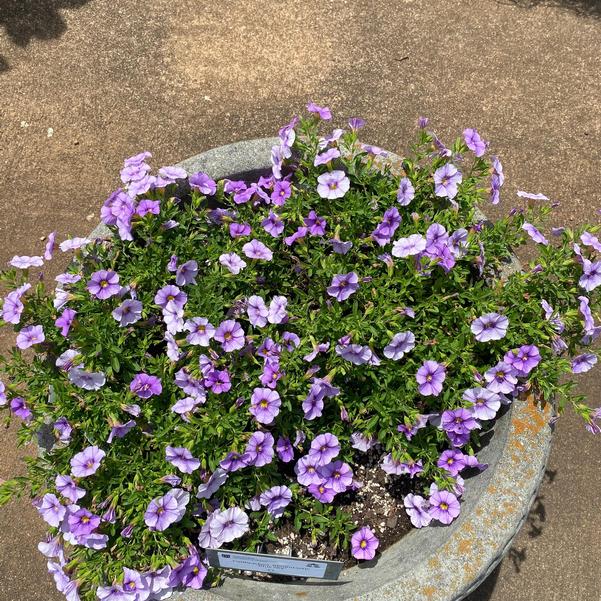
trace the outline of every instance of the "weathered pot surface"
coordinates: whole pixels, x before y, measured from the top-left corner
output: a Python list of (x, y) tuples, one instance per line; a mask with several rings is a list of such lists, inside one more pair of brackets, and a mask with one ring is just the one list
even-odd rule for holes
[[(227, 576), (222, 586), (206, 591), (187, 590), (172, 597), (178, 601), (215, 601), (222, 599), (262, 601), (377, 601), (388, 599), (399, 601), (459, 601), (475, 590), (500, 562), (526, 518), (542, 479), (550, 447), (552, 432), (549, 423), (551, 409), (549, 404), (542, 410), (530, 396), (526, 401), (518, 400), (497, 419), (492, 436), (478, 454), (479, 462), (490, 464), (487, 470), (466, 480), (466, 491), (462, 497), (461, 514), (450, 526), (432, 526), (411, 532), (371, 561), (344, 571), (337, 582), (313, 580), (278, 583), (256, 580), (240, 576)], [(213, 149), (179, 163), (190, 174), (203, 170), (215, 179), (224, 178), (254, 180), (270, 171), (270, 151), (278, 138), (268, 138), (240, 142)], [(398, 156), (390, 154), (384, 159), (394, 171), (401, 164)], [(92, 235), (106, 235), (107, 229), (100, 225)]]

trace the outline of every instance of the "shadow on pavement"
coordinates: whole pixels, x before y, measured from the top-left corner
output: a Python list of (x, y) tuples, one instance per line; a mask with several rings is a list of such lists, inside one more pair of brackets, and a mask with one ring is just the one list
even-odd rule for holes
[[(524, 547), (519, 547), (514, 544), (509, 550), (504, 560), (495, 569), (478, 589), (468, 596), (464, 601), (489, 601), (494, 591), (500, 572), (502, 563), (511, 563), (515, 572), (521, 572), (521, 566), (526, 560), (526, 551)], [(538, 494), (535, 499), (523, 527), (529, 538), (536, 538), (541, 536), (546, 518), (546, 511), (544, 503), (544, 495)], [(543, 483), (553, 484), (557, 473), (558, 472), (546, 469), (544, 474)]]
[(530, 9), (540, 6), (547, 6), (571, 11), (580, 16), (601, 18), (601, 0), (497, 0), (503, 4), (509, 4), (524, 8)]

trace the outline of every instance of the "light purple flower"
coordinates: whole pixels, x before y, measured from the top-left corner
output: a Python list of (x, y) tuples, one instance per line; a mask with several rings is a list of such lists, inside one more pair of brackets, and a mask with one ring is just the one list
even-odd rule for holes
[(101, 270), (92, 274), (91, 278), (86, 287), (92, 296), (102, 300), (106, 299), (118, 294), (121, 290), (121, 286), (119, 284), (119, 275), (113, 271)]
[(72, 428), (68, 421), (65, 417), (60, 417), (54, 422), (53, 427), (55, 433), (58, 437), (60, 442), (69, 443), (71, 439)]
[(471, 325), (471, 330), (478, 342), (485, 342), (493, 340), (499, 340), (505, 337), (509, 323), (507, 317), (494, 313), (485, 314), (473, 321)]
[(9, 264), (14, 267), (21, 269), (28, 269), (32, 267), (41, 267), (44, 262), (41, 256), (15, 256), (10, 260)]
[(86, 495), (86, 491), (82, 488), (78, 487), (70, 476), (66, 475), (57, 475), (55, 479), (55, 485), (58, 492), (65, 498), (75, 504), (80, 499)]
[(374, 558), (379, 545), (379, 541), (370, 528), (366, 527), (362, 527), (351, 536), (351, 551), (354, 558), (361, 560), (370, 560)]
[(475, 129), (469, 128), (463, 131), (463, 136), (466, 144), (470, 150), (474, 153), (476, 157), (481, 157), (485, 153), (486, 149), (486, 144)]
[(220, 467), (217, 467), (207, 482), (200, 485), (197, 490), (197, 498), (201, 498), (210, 499), (227, 480), (229, 476), (227, 471)]
[(178, 267), (176, 273), (176, 285), (181, 286), (192, 284), (196, 284), (196, 277), (198, 273), (198, 263), (194, 260), (189, 260)]
[(111, 444), (115, 438), (121, 438), (125, 437), (128, 432), (136, 426), (136, 422), (133, 420), (129, 420), (124, 424), (117, 422), (112, 424), (111, 430), (107, 439), (107, 443)]
[(462, 180), (462, 175), (453, 164), (447, 163), (436, 170), (434, 174), (435, 192), (436, 196), (443, 197), (447, 197), (451, 200), (457, 195), (458, 189), (458, 185)]
[(224, 511), (218, 511), (213, 517), (211, 521), (210, 530), (211, 536), (223, 543), (230, 542), (244, 535), (249, 529), (249, 520), (248, 516), (244, 511), (237, 507), (232, 507)]
[(318, 456), (307, 455), (300, 458), (295, 465), (294, 470), (297, 476), (297, 481), (304, 486), (309, 486), (313, 484), (322, 484), (322, 478), (317, 471), (318, 463)]
[(232, 352), (243, 348), (245, 343), (245, 334), (240, 324), (234, 320), (225, 320), (217, 328), (214, 335), (215, 340), (221, 343), (222, 347), (225, 352)]
[(451, 476), (457, 476), (466, 466), (463, 453), (456, 449), (450, 449), (443, 452), (440, 456), (437, 462), (437, 466), (442, 468), (449, 472)]
[(526, 376), (541, 362), (541, 356), (539, 350), (535, 345), (523, 345), (518, 349), (514, 349), (506, 353), (504, 357), (504, 362), (512, 366), (515, 371), (521, 376)]
[(16, 338), (16, 344), (18, 348), (24, 350), (36, 344), (44, 343), (45, 337), (42, 325), (34, 325), (32, 326), (28, 326), (20, 330)]
[(14, 397), (10, 402), (10, 408), (13, 413), (18, 417), (26, 422), (29, 422), (33, 416), (33, 414), (27, 405), (22, 397)]
[(250, 437), (244, 455), (248, 458), (248, 463), (256, 467), (261, 467), (270, 463), (274, 456), (274, 444), (275, 442), (273, 436), (268, 432), (257, 431)]
[(97, 471), (106, 455), (106, 453), (97, 446), (90, 446), (71, 458), (70, 463), (72, 470), (72, 475), (76, 477), (86, 477), (92, 475)]
[(86, 390), (98, 390), (105, 384), (106, 380), (105, 374), (101, 372), (88, 372), (83, 369), (78, 367), (75, 367), (69, 370), (68, 375), (69, 380), (75, 385)]
[(304, 224), (308, 229), (309, 233), (313, 236), (324, 236), (327, 226), (325, 218), (318, 216), (313, 209), (304, 220)]
[(307, 227), (301, 226), (303, 227), (298, 227), (296, 231), (291, 235), (284, 238), (284, 243), (288, 246), (292, 246), (297, 240), (301, 240), (307, 235), (308, 231)]
[(274, 205), (279, 206), (283, 206), (285, 202), (291, 195), (292, 191), (292, 187), (289, 181), (285, 180), (280, 180), (275, 183), (273, 190), (270, 197)]
[(309, 102), (306, 106), (307, 110), (312, 113), (317, 114), (321, 119), (326, 120), (331, 120), (332, 116), (330, 109), (327, 107), (322, 107), (317, 105), (313, 102)]
[(156, 188), (162, 188), (175, 182), (179, 179), (183, 179), (187, 178), (187, 172), (183, 168), (175, 166), (166, 166), (159, 169), (155, 184)]
[(164, 309), (170, 302), (179, 308), (183, 308), (187, 301), (187, 295), (176, 286), (174, 285), (167, 285), (158, 290), (154, 298), (154, 303)]
[(160, 395), (162, 391), (161, 381), (158, 377), (146, 374), (147, 373), (138, 373), (134, 378), (130, 384), (130, 390), (140, 398), (147, 399), (154, 395)]
[(282, 220), (272, 211), (270, 211), (268, 217), (264, 219), (261, 223), (261, 225), (267, 233), (269, 233), (272, 237), (276, 238), (280, 236), (284, 230), (284, 224)]
[(338, 274), (333, 277), (331, 285), (327, 289), (327, 293), (339, 302), (341, 302), (347, 299), (358, 290), (359, 286), (358, 281), (358, 275), (354, 272), (350, 272), (345, 274)]
[(284, 509), (289, 505), (292, 499), (292, 491), (286, 486), (282, 485), (280, 486), (275, 486), (261, 493), (259, 499), (261, 505), (266, 506), (268, 512), (275, 518), (281, 517), (284, 513)]
[(170, 525), (179, 521), (183, 518), (190, 498), (190, 494), (178, 488), (174, 488), (161, 497), (156, 498), (151, 501), (144, 515), (144, 520), (146, 524), (151, 530), (160, 531), (167, 529)]
[(229, 232), (231, 237), (234, 238), (249, 236), (251, 232), (251, 226), (247, 223), (238, 223), (234, 222), (229, 224)]
[(432, 517), (429, 512), (429, 506), (427, 501), (421, 496), (410, 493), (405, 496), (403, 501), (406, 512), (410, 519), (410, 520), (414, 527), (421, 528), (429, 525), (432, 519)]
[(117, 308), (113, 310), (111, 314), (116, 321), (118, 321), (120, 326), (123, 327), (134, 323), (141, 319), (142, 309), (142, 305), (141, 301), (128, 299), (122, 302)]
[(191, 188), (199, 191), (206, 196), (210, 196), (216, 194), (216, 184), (214, 180), (209, 177), (206, 173), (201, 172), (197, 172), (189, 177), (189, 184)]
[(65, 337), (68, 335), (69, 331), (77, 313), (75, 310), (69, 308), (65, 308), (62, 313), (60, 317), (55, 320), (55, 324), (61, 331), (61, 335)]
[(220, 255), (219, 260), (220, 263), (229, 270), (232, 274), (236, 275), (240, 273), (240, 271), (246, 267), (246, 262), (242, 259), (235, 253), (231, 252)]
[(335, 199), (343, 197), (350, 188), (350, 181), (343, 170), (335, 170), (320, 175), (317, 179), (318, 184), (317, 191), (321, 198), (330, 199)]
[(312, 442), (309, 451), (309, 456), (316, 458), (317, 464), (319, 466), (323, 466), (329, 463), (340, 453), (340, 445), (337, 437), (330, 433), (319, 434)]
[(37, 510), (46, 523), (53, 527), (59, 527), (66, 513), (66, 509), (54, 494), (48, 493), (36, 504)]
[(187, 449), (183, 447), (173, 447), (168, 445), (166, 448), (166, 460), (184, 473), (190, 474), (200, 467), (200, 461), (192, 456), (191, 452)]
[(291, 462), (294, 458), (294, 450), (289, 438), (287, 437), (279, 437), (276, 444), (276, 450), (278, 457), (282, 462), (287, 463)]
[(428, 359), (417, 371), (416, 377), (420, 394), (427, 396), (437, 396), (441, 393), (443, 383), (446, 377), (446, 369), (444, 365)]
[(578, 356), (573, 359), (571, 363), (571, 368), (573, 373), (585, 373), (589, 371), (596, 364), (598, 359), (596, 355), (591, 353), (586, 353)]
[(406, 331), (395, 334), (389, 344), (383, 349), (384, 356), (393, 360), (400, 360), (404, 355), (415, 347), (415, 335), (410, 331)]
[(332, 487), (324, 483), (323, 482), (310, 484), (307, 488), (308, 492), (317, 500), (322, 503), (326, 504), (331, 503), (337, 494)]
[(2, 309), (2, 319), (8, 323), (17, 324), (20, 322), (21, 315), (24, 309), (24, 305), (21, 299), (21, 295), (16, 291), (12, 291), (4, 298)]
[(148, 585), (147, 579), (135, 570), (124, 567), (123, 572), (124, 573), (122, 586), (126, 594), (134, 596), (135, 601), (146, 601), (150, 595), (150, 589)]
[(47, 262), (52, 259), (55, 248), (55, 244), (56, 236), (57, 232), (53, 232), (48, 235), (47, 242), (45, 246), (44, 258)]
[(275, 391), (268, 388), (255, 388), (251, 398), (251, 406), (249, 410), (257, 422), (268, 425), (272, 423), (279, 412), (281, 404), (281, 400), (279, 394)]
[(211, 338), (214, 336), (216, 329), (206, 318), (196, 317), (186, 321), (184, 325), (184, 329), (189, 332), (189, 333), (186, 339), (189, 344), (202, 346), (206, 347), (209, 346)]
[(403, 177), (400, 181), (399, 186), (397, 193), (397, 200), (401, 206), (405, 206), (409, 205), (415, 196), (415, 190), (413, 185), (407, 177)]
[(62, 252), (66, 252), (70, 250), (77, 250), (85, 246), (91, 242), (88, 238), (74, 237), (75, 238), (65, 240), (59, 244), (59, 247)]
[(494, 419), (500, 407), (501, 401), (500, 395), (485, 388), (475, 387), (464, 391), (462, 398), (472, 404), (471, 409), (472, 413), (477, 419), (488, 420)]
[(536, 194), (518, 190), (517, 192), (517, 196), (528, 199), (537, 200), (549, 200), (549, 198), (543, 194), (541, 193), (536, 193)]
[(429, 512), (433, 519), (437, 520), (444, 524), (450, 524), (460, 513), (460, 505), (455, 495), (447, 491), (438, 491), (430, 496), (429, 501), (430, 507)]
[(340, 254), (345, 255), (349, 252), (353, 245), (352, 241), (342, 241), (336, 238), (334, 238), (329, 240), (329, 241), (333, 248), (333, 250), (336, 254)]
[(113, 584), (109, 586), (99, 586), (96, 593), (99, 600), (102, 601), (135, 601), (135, 596), (130, 595), (124, 591), (121, 585)]
[(248, 258), (260, 260), (264, 260), (271, 261), (273, 257), (273, 254), (271, 250), (261, 242), (258, 240), (254, 239), (246, 244), (242, 247), (243, 252)]
[(392, 256), (404, 258), (406, 257), (418, 255), (426, 249), (426, 239), (420, 234), (413, 234), (408, 237), (399, 239), (394, 242), (391, 252)]
[(359, 432), (353, 432), (350, 437), (351, 441), (351, 446), (363, 452), (367, 452), (377, 444), (377, 440), (373, 437), (368, 437), (363, 434)]
[(352, 117), (349, 121), (348, 123), (351, 130), (356, 131), (364, 127), (366, 123), (364, 119), (356, 117)]
[(341, 156), (339, 150), (335, 148), (330, 148), (322, 153), (317, 155), (314, 160), (314, 166), (317, 167), (317, 166), (329, 163), (332, 160)]
[(373, 357), (373, 353), (369, 347), (356, 344), (350, 344), (348, 345), (337, 345), (335, 348), (336, 354), (355, 365), (361, 365), (369, 363)]
[(344, 492), (350, 488), (353, 481), (353, 472), (351, 468), (347, 463), (337, 460), (316, 468), (319, 474), (327, 486), (330, 486), (336, 493), (340, 493)]
[(247, 299), (247, 313), (251, 324), (256, 327), (265, 327), (267, 323), (268, 309), (262, 297), (254, 295)]
[(69, 532), (77, 537), (91, 534), (100, 524), (100, 517), (91, 513), (90, 511), (84, 508), (81, 508), (76, 511), (70, 512), (67, 520), (69, 527)]
[(530, 223), (526, 222), (522, 225), (522, 229), (529, 235), (532, 240), (539, 244), (548, 245), (549, 243), (542, 233), (533, 225)]
[(160, 214), (160, 202), (158, 201), (147, 199), (142, 199), (136, 208), (136, 214), (141, 217), (143, 217), (149, 214), (157, 215)]
[(583, 274), (579, 280), (579, 285), (588, 292), (592, 291), (601, 285), (601, 261), (593, 262), (583, 258), (582, 260), (583, 264)]
[(512, 366), (502, 361), (500, 361), (497, 365), (488, 370), (484, 375), (485, 379), (488, 383), (487, 388), (493, 392), (497, 393), (508, 394), (514, 391), (517, 383), (516, 373)]

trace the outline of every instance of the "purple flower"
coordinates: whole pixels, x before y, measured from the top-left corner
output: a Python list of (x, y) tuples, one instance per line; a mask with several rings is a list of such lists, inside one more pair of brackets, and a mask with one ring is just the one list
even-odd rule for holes
[(308, 217), (304, 218), (304, 224), (308, 229), (309, 233), (313, 236), (323, 236), (325, 233), (327, 225), (326, 220), (322, 217), (318, 216), (315, 211), (309, 211)]
[(421, 528), (429, 525), (432, 519), (432, 517), (429, 512), (429, 506), (427, 501), (421, 496), (410, 493), (405, 496), (403, 501), (406, 512), (410, 518), (411, 523), (417, 528)]
[(262, 297), (254, 295), (247, 299), (247, 313), (251, 324), (256, 327), (264, 327), (267, 323), (268, 309)]
[(368, 363), (370, 363), (373, 357), (373, 353), (369, 347), (356, 344), (350, 344), (348, 345), (337, 345), (335, 348), (337, 354), (346, 360), (356, 365), (362, 365)]
[(75, 283), (81, 280), (82, 276), (78, 274), (67, 273), (63, 273), (55, 277), (56, 281), (62, 284), (70, 284)]
[(43, 261), (42, 257), (38, 256), (15, 256), (10, 260), (9, 264), (14, 267), (21, 269), (28, 269), (31, 267), (40, 267), (43, 265)]
[(174, 488), (161, 497), (156, 498), (151, 501), (144, 515), (144, 520), (146, 524), (151, 530), (162, 531), (166, 529), (172, 524), (181, 520), (185, 514), (186, 508), (190, 498), (190, 494), (178, 488)]
[(122, 302), (111, 314), (116, 321), (118, 321), (120, 326), (123, 327), (134, 323), (141, 319), (142, 307), (142, 303), (137, 300), (129, 300), (129, 299)]
[(601, 285), (601, 261), (593, 262), (583, 258), (583, 274), (579, 280), (579, 285), (584, 289), (589, 292)]
[(466, 466), (464, 455), (461, 451), (455, 449), (451, 449), (443, 452), (440, 456), (437, 462), (437, 466), (442, 468), (449, 472), (451, 476), (457, 476)]
[(508, 394), (514, 391), (517, 383), (516, 373), (512, 366), (502, 361), (500, 361), (497, 365), (487, 371), (484, 375), (485, 379), (488, 383), (487, 388), (493, 392), (497, 393)]
[(479, 136), (478, 132), (474, 129), (468, 128), (463, 131), (463, 136), (466, 144), (470, 150), (474, 153), (476, 157), (481, 157), (485, 153), (486, 149), (486, 144), (484, 140)]
[(351, 551), (354, 558), (361, 560), (370, 560), (374, 558), (379, 545), (379, 541), (369, 527), (362, 527), (351, 536)]
[(329, 241), (333, 248), (333, 250), (336, 254), (340, 254), (344, 255), (348, 253), (354, 244), (350, 241), (343, 242), (336, 238), (334, 238), (329, 240)]
[(55, 479), (55, 485), (58, 492), (65, 498), (75, 504), (80, 499), (87, 495), (85, 490), (77, 486), (71, 477), (67, 475), (57, 475)]
[(341, 302), (347, 299), (358, 290), (359, 286), (358, 281), (358, 275), (354, 272), (350, 272), (345, 274), (338, 274), (333, 277), (331, 285), (327, 289), (328, 294), (340, 302)]
[(585, 373), (589, 371), (597, 362), (597, 356), (591, 353), (586, 353), (578, 356), (573, 359), (571, 363), (571, 368), (573, 373)]
[(184, 473), (190, 474), (200, 467), (200, 461), (192, 456), (191, 452), (187, 449), (183, 447), (178, 447), (166, 446), (166, 460)]
[(70, 463), (72, 470), (72, 475), (76, 477), (86, 477), (94, 474), (98, 469), (102, 461), (107, 454), (97, 446), (89, 446), (71, 458)]
[(240, 273), (240, 271), (246, 267), (246, 262), (240, 258), (238, 254), (231, 252), (233, 253), (227, 253), (220, 255), (219, 260), (220, 263), (229, 270), (232, 274), (236, 275)]
[[(168, 583), (170, 587), (182, 586), (186, 588), (196, 589), (197, 590), (203, 587), (204, 580), (208, 571), (206, 567), (200, 558), (197, 551), (194, 547), (189, 546), (190, 555), (180, 565), (172, 570), (170, 574)], [(153, 597), (158, 599), (170, 596), (170, 590), (167, 596)], [(142, 601), (142, 598), (139, 594), (135, 601)]]
[(441, 420), (441, 426), (445, 432), (453, 432), (457, 434), (463, 434), (472, 430), (480, 428), (480, 424), (469, 410), (462, 408), (451, 410), (447, 410), (442, 413)]
[(69, 370), (68, 375), (69, 380), (75, 385), (86, 390), (98, 390), (105, 384), (106, 380), (105, 374), (101, 372), (88, 372), (83, 369), (78, 367), (75, 367)]
[(52, 259), (55, 248), (56, 232), (51, 232), (48, 236), (47, 242), (45, 246), (44, 258), (47, 262)]
[(150, 590), (146, 577), (143, 578), (141, 574), (135, 570), (124, 567), (123, 587), (126, 594), (135, 596), (135, 601), (146, 601), (150, 595)]
[(201, 172), (197, 172), (189, 177), (189, 184), (191, 188), (199, 191), (206, 196), (210, 196), (216, 194), (216, 184), (214, 180), (209, 177), (206, 173)]
[(332, 160), (341, 156), (339, 150), (335, 148), (330, 148), (322, 153), (317, 155), (314, 160), (314, 166), (317, 167), (317, 166), (329, 163)]
[(186, 338), (187, 342), (192, 345), (209, 346), (211, 338), (213, 337), (216, 331), (214, 327), (206, 318), (197, 317), (186, 321), (184, 325), (184, 329), (189, 332), (188, 336)]
[(59, 247), (61, 251), (65, 252), (71, 250), (77, 250), (90, 243), (91, 242), (88, 238), (76, 237), (71, 239), (68, 239), (60, 243)]
[(244, 511), (237, 507), (232, 507), (224, 511), (217, 511), (211, 520), (210, 531), (210, 535), (222, 543), (230, 542), (244, 535), (249, 529), (249, 520), (248, 516)]
[(281, 517), (283, 515), (285, 507), (289, 505), (292, 499), (292, 491), (286, 486), (275, 486), (261, 493), (259, 499), (261, 505), (266, 506), (268, 512), (275, 518)]
[(415, 191), (414, 187), (411, 182), (407, 177), (403, 177), (400, 181), (399, 186), (397, 193), (397, 200), (402, 206), (406, 206), (410, 204), (413, 199), (415, 195)]
[(198, 273), (198, 265), (195, 260), (191, 260), (184, 263), (177, 268), (176, 275), (176, 285), (181, 286), (192, 284), (196, 284), (196, 277)]
[(121, 438), (125, 437), (128, 432), (136, 426), (136, 422), (133, 420), (129, 420), (124, 424), (122, 424), (117, 422), (113, 424), (111, 430), (107, 439), (107, 443), (111, 444), (115, 438)]
[(392, 248), (391, 253), (394, 256), (404, 258), (410, 256), (418, 255), (426, 249), (426, 241), (421, 234), (413, 234), (406, 238), (401, 238), (395, 241)]
[(274, 324), (278, 324), (282, 323), (286, 321), (288, 316), (286, 309), (288, 301), (286, 297), (282, 296), (274, 296), (271, 301), (268, 312), (267, 318), (270, 323)]
[(485, 388), (475, 387), (464, 391), (462, 398), (472, 404), (471, 409), (472, 413), (477, 419), (488, 420), (494, 419), (500, 407), (501, 401), (500, 395)]
[(427, 396), (438, 396), (442, 390), (442, 385), (446, 377), (446, 370), (444, 365), (431, 360), (426, 360), (417, 372), (416, 377), (420, 394)]
[(526, 376), (541, 362), (541, 356), (539, 350), (535, 345), (523, 345), (518, 349), (514, 349), (508, 352), (504, 357), (504, 362), (512, 366), (519, 376)]
[(415, 347), (415, 335), (410, 331), (406, 331), (395, 334), (389, 344), (385, 347), (383, 352), (385, 357), (394, 360), (400, 360), (404, 355)]
[(65, 417), (59, 417), (53, 425), (53, 429), (58, 437), (60, 442), (69, 443), (71, 438), (72, 428), (68, 421)]
[(245, 337), (244, 332), (240, 324), (234, 320), (224, 320), (218, 327), (215, 332), (214, 339), (221, 343), (222, 347), (225, 352), (232, 352), (243, 348), (245, 343)]
[(326, 120), (331, 120), (332, 116), (330, 109), (327, 107), (322, 107), (317, 105), (313, 102), (309, 102), (306, 106), (307, 110), (312, 113), (317, 114), (321, 119)]
[(99, 299), (103, 300), (120, 293), (121, 287), (119, 284), (119, 276), (113, 271), (101, 270), (92, 274), (91, 278), (86, 287), (91, 295)]
[(69, 529), (70, 533), (76, 536), (85, 536), (91, 534), (100, 524), (100, 517), (93, 514), (88, 510), (84, 508), (81, 508), (76, 511), (69, 514), (68, 519)]
[(230, 237), (235, 238), (249, 236), (251, 232), (251, 226), (247, 223), (242, 223), (230, 223), (229, 228)]
[(292, 192), (292, 188), (290, 182), (285, 180), (281, 180), (276, 182), (274, 186), (273, 190), (271, 194), (271, 199), (274, 205), (279, 206), (283, 206), (286, 200), (290, 197)]
[(147, 199), (142, 199), (136, 208), (136, 214), (141, 217), (143, 217), (149, 214), (158, 215), (160, 212), (160, 202), (158, 201)]
[(286, 463), (291, 462), (294, 458), (294, 450), (290, 441), (289, 437), (279, 437), (276, 444), (276, 450), (278, 457), (282, 462)]
[(229, 452), (226, 456), (220, 463), (220, 467), (227, 472), (234, 472), (248, 466), (249, 456), (234, 452)]
[(183, 168), (175, 166), (166, 166), (159, 169), (155, 184), (156, 188), (162, 188), (175, 182), (179, 179), (185, 179), (187, 176), (187, 172)]
[(337, 493), (343, 493), (351, 487), (353, 480), (353, 472), (349, 465), (339, 460), (324, 465), (316, 467), (319, 474), (327, 486), (329, 486)]
[(309, 393), (303, 402), (302, 407), (305, 419), (310, 421), (321, 416), (323, 411), (324, 406), (323, 395), (320, 388), (316, 385), (312, 385)]
[(340, 453), (340, 447), (338, 439), (336, 436), (330, 433), (319, 434), (312, 442), (309, 451), (309, 456), (316, 458), (318, 466), (323, 466), (329, 463)]
[(255, 388), (252, 394), (250, 412), (254, 417), (257, 422), (268, 425), (271, 424), (279, 413), (281, 402), (279, 394), (275, 391), (268, 388)]
[(52, 527), (59, 527), (64, 517), (65, 517), (66, 509), (54, 494), (47, 493), (39, 502), (35, 503), (37, 509), (41, 517)]
[(26, 422), (30, 421), (33, 416), (33, 414), (26, 404), (24, 399), (21, 397), (14, 397), (10, 402), (10, 408), (13, 413), (18, 417)]
[(549, 198), (543, 194), (539, 193), (535, 194), (519, 190), (517, 192), (517, 196), (528, 199), (537, 200), (549, 200)]
[(35, 325), (23, 328), (18, 334), (16, 340), (16, 344), (18, 348), (24, 350), (36, 344), (44, 343), (45, 337), (42, 325)]
[(474, 320), (471, 325), (471, 330), (478, 342), (485, 342), (493, 340), (499, 340), (505, 337), (509, 323), (508, 318), (497, 313), (488, 313)]
[(161, 381), (158, 377), (146, 374), (147, 373), (139, 373), (134, 378), (130, 384), (130, 390), (140, 398), (147, 399), (154, 395), (160, 395), (162, 391)]
[(532, 240), (539, 244), (548, 245), (549, 243), (542, 233), (533, 225), (527, 222), (522, 225), (522, 229), (529, 235)]
[(330, 199), (335, 199), (343, 197), (350, 188), (350, 181), (343, 170), (335, 170), (320, 175), (317, 179), (318, 184), (317, 191), (321, 198)]
[(331, 503), (336, 495), (336, 493), (332, 487), (324, 483), (314, 483), (307, 487), (308, 491), (315, 499), (324, 504)]
[(177, 308), (182, 309), (187, 301), (187, 295), (176, 286), (174, 285), (167, 285), (160, 289), (156, 294), (154, 298), (154, 303), (164, 309), (171, 303)]
[(364, 127), (366, 123), (364, 119), (356, 117), (350, 118), (348, 123), (351, 130), (356, 131)]
[(248, 258), (271, 261), (273, 257), (273, 254), (271, 250), (261, 242), (255, 239), (245, 244), (242, 248), (243, 252)]
[(359, 432), (353, 432), (350, 438), (352, 447), (359, 450), (363, 452), (367, 452), (377, 444), (377, 440), (373, 437), (368, 437)]
[(301, 240), (306, 236), (308, 232), (308, 228), (303, 226), (304, 227), (298, 227), (296, 231), (291, 235), (284, 238), (284, 243), (288, 246), (292, 246), (297, 240)]
[(16, 291), (11, 292), (5, 297), (2, 308), (2, 319), (8, 323), (14, 324), (18, 324), (22, 313), (24, 309), (24, 305), (21, 299), (21, 295)]
[(299, 483), (304, 486), (309, 486), (313, 484), (322, 484), (322, 479), (317, 470), (318, 464), (318, 456), (307, 455), (299, 459), (295, 465), (294, 471), (295, 471)]
[(261, 467), (270, 463), (274, 456), (274, 437), (268, 432), (256, 431), (250, 438), (244, 453), (250, 464), (256, 467)]
[(429, 512), (432, 518), (437, 520), (444, 524), (450, 524), (460, 513), (460, 505), (455, 495), (447, 491), (438, 491), (431, 495), (429, 499), (430, 507)]
[(443, 197), (447, 197), (451, 200), (457, 195), (458, 189), (458, 185), (462, 180), (462, 175), (452, 163), (446, 163), (445, 165), (437, 169), (434, 174), (435, 192), (436, 196)]
[(261, 225), (265, 230), (268, 233), (273, 237), (276, 238), (280, 236), (284, 230), (284, 224), (282, 220), (272, 211), (270, 211), (268, 217), (261, 222)]

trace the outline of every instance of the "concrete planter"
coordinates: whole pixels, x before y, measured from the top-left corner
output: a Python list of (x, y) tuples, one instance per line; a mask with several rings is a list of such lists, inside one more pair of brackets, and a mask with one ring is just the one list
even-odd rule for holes
[[(492, 436), (478, 455), (480, 461), (489, 464), (488, 469), (467, 481), (467, 490), (463, 497), (461, 516), (450, 526), (414, 530), (371, 562), (343, 571), (339, 580), (335, 582), (312, 580), (284, 584), (258, 581), (242, 577), (227, 577), (223, 585), (210, 591), (187, 591), (173, 596), (179, 601), (216, 601), (220, 599), (266, 601), (341, 601), (345, 600), (376, 601), (387, 599), (399, 601), (460, 601), (478, 587), (502, 559), (527, 516), (543, 476), (551, 441), (550, 406), (543, 410), (536, 405), (533, 398), (514, 403), (496, 422)], [(270, 150), (277, 138), (244, 141), (210, 150), (180, 163), (189, 173), (204, 171), (214, 178), (253, 179), (270, 171)], [(398, 169), (399, 157), (390, 154), (385, 161)]]

